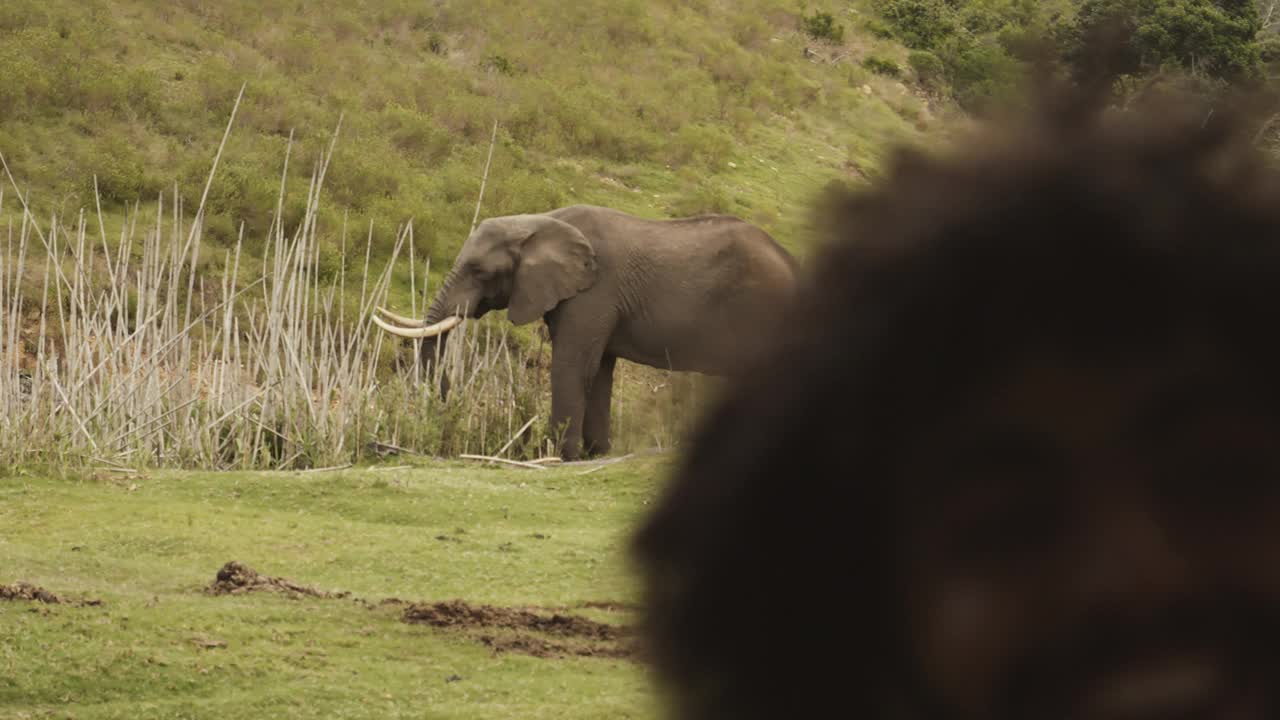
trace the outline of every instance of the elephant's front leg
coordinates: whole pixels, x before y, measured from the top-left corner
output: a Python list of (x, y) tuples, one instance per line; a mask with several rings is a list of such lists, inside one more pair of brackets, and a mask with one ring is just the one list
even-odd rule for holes
[(590, 381), (596, 373), (600, 360), (599, 353), (592, 358), (580, 352), (558, 352), (553, 344), (551, 376), (552, 393), (551, 422), (549, 430), (554, 437), (559, 437), (559, 455), (565, 461), (577, 460), (580, 456), (583, 436), (583, 424)]
[(610, 433), (610, 416), (613, 376), (617, 358), (611, 355), (605, 355), (601, 360), (599, 367), (589, 388), (585, 413), (583, 431), (584, 455), (607, 454), (611, 448)]

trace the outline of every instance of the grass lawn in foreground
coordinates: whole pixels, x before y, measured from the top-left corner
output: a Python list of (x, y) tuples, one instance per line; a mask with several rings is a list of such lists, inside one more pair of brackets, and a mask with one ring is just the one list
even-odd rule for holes
[[(536, 471), (447, 462), (420, 463), (409, 469), (359, 468), (327, 473), (156, 473), (141, 477), (48, 478), (22, 475), (0, 479), (0, 586), (24, 581), (71, 600), (100, 599), (100, 606), (0, 600), (0, 718), (545, 718), (653, 718), (658, 712), (649, 678), (635, 659), (552, 652), (550, 658), (494, 649), (493, 640), (520, 640), (519, 631), (500, 628), (442, 628), (403, 621), (407, 604), (451, 601), (577, 616), (616, 627), (634, 623), (635, 582), (624, 554), (629, 533), (666, 476), (669, 456), (635, 457), (591, 472), (591, 464)], [(233, 559), (267, 575), (346, 596), (322, 598), (271, 592), (213, 595), (206, 592), (221, 567)], [(560, 649), (590, 647), (589, 639), (539, 636)]]

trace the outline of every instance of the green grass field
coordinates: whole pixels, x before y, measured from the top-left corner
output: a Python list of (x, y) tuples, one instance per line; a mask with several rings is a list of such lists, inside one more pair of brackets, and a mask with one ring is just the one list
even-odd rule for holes
[[(100, 599), (96, 606), (0, 600), (0, 718), (586, 718), (656, 718), (655, 691), (638, 660), (574, 656), (545, 657), (496, 651), (479, 640), (484, 633), (511, 638), (513, 631), (441, 629), (402, 621), (402, 604), (376, 605), (386, 597), (423, 604), (454, 600), (508, 607), (548, 608), (615, 625), (633, 623), (636, 586), (624, 553), (627, 536), (666, 476), (670, 455), (634, 457), (608, 466), (572, 465), (540, 471), (435, 461), (400, 470), (388, 465), (321, 473), (159, 473), (143, 476), (50, 477), (21, 475), (0, 479), (0, 586), (25, 581), (71, 600)], [(321, 590), (351, 592), (351, 597), (299, 598), (268, 592), (215, 596), (205, 592), (224, 563), (232, 561)]]

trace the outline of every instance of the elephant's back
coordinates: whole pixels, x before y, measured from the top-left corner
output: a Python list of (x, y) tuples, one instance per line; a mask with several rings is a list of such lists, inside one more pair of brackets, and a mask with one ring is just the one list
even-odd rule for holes
[(765, 230), (736, 216), (725, 214), (707, 214), (671, 219), (644, 218), (610, 208), (580, 204), (558, 209), (549, 214), (578, 228), (593, 244), (602, 263), (643, 279), (643, 283), (671, 296), (687, 300), (724, 302), (732, 296), (747, 296), (777, 300), (789, 295), (799, 272), (797, 260)]

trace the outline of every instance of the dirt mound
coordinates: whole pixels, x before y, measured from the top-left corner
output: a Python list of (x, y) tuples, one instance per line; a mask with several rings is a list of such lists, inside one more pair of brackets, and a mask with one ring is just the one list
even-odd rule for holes
[(349, 592), (331, 592), (323, 591), (296, 583), (285, 578), (266, 576), (239, 562), (229, 561), (217, 573), (215, 580), (207, 589), (208, 594), (216, 595), (237, 594), (263, 591), (283, 593), (292, 597), (345, 598), (350, 596)]
[[(634, 633), (631, 627), (598, 622), (586, 618), (558, 613), (544, 615), (523, 609), (468, 604), (461, 599), (427, 604), (412, 604), (403, 611), (402, 619), (409, 623), (419, 623), (463, 632), (499, 652), (518, 652), (539, 657), (558, 657), (569, 655), (596, 657), (629, 658), (635, 656), (636, 650), (631, 640)], [(481, 631), (490, 629), (507, 631), (500, 635)], [(539, 635), (556, 637), (553, 641)]]
[(0, 600), (17, 601), (35, 601), (47, 604), (65, 604), (79, 606), (94, 606), (101, 605), (101, 601), (96, 599), (78, 601), (69, 599), (55, 594), (41, 587), (22, 582), (18, 582), (10, 585), (0, 585)]

